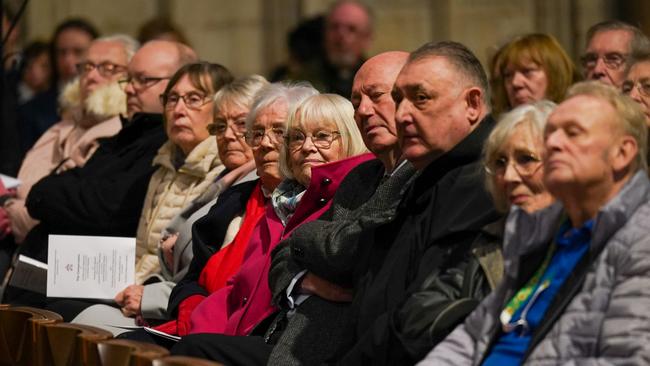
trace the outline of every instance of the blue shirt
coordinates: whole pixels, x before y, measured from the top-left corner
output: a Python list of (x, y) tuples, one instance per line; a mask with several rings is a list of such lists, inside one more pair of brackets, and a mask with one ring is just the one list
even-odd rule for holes
[[(490, 353), (483, 362), (482, 366), (515, 365), (520, 364), (529, 346), (534, 331), (539, 325), (555, 296), (584, 254), (588, 251), (591, 241), (591, 232), (593, 225), (593, 220), (589, 220), (579, 229), (571, 228), (569, 221), (564, 223), (555, 239), (556, 249), (542, 277), (532, 293), (546, 280), (550, 280), (549, 286), (541, 292), (531, 305), (526, 318), (529, 326), (529, 331), (522, 333), (517, 329), (509, 333), (503, 332), (495, 343)], [(522, 311), (534, 296), (531, 295), (527, 301), (523, 303), (512, 316), (511, 323), (520, 319)]]

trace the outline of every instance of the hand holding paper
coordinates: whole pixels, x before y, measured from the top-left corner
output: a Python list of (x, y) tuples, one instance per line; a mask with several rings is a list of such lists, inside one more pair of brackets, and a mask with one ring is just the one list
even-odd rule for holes
[(141, 315), (141, 306), (142, 298), (144, 290), (144, 286), (140, 285), (130, 285), (122, 291), (116, 295), (115, 300), (117, 304), (121, 307), (121, 310), (124, 315), (129, 317), (134, 316)]

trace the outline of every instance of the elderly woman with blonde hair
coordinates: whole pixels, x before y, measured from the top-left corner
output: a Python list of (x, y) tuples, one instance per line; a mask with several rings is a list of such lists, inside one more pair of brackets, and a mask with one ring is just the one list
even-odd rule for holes
[[(374, 157), (370, 154), (362, 154), (367, 151), (354, 120), (354, 111), (351, 103), (344, 98), (334, 94), (319, 94), (307, 98), (289, 113), (288, 125), (280, 155), (280, 168), (285, 179), (271, 195), (271, 202), (264, 217), (259, 224), (259, 236), (252, 238), (247, 249), (248, 255), (238, 273), (230, 279), (229, 285), (211, 295), (196, 308), (191, 318), (191, 334), (183, 338), (172, 351), (179, 354), (194, 353), (194, 349), (208, 344), (212, 347), (217, 347), (225, 341), (242, 339), (234, 336), (250, 335), (256, 326), (261, 326), (256, 331), (263, 332), (277, 308), (272, 305), (268, 279), (272, 251), (282, 239), (289, 237), (296, 228), (319, 217), (327, 210), (340, 183), (350, 170), (359, 164)], [(258, 337), (246, 337), (254, 341), (264, 342)], [(217, 334), (198, 334), (194, 333), (221, 333)]]

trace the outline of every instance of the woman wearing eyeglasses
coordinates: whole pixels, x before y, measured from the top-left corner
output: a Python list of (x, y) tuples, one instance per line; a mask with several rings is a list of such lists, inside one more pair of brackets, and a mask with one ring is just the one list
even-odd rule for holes
[[(214, 109), (213, 95), (224, 85), (233, 80), (230, 72), (220, 65), (201, 62), (186, 65), (179, 69), (171, 78), (161, 98), (164, 109), (164, 123), (168, 140), (160, 149), (152, 164), (159, 167), (149, 182), (149, 186), (141, 214), (136, 237), (136, 258), (135, 281), (139, 286), (148, 275), (158, 273), (160, 269), (157, 252), (163, 230), (171, 218), (208, 188), (214, 179), (224, 168), (218, 154), (216, 141), (208, 134), (207, 125), (213, 121)], [(124, 302), (119, 293), (116, 299), (119, 304)]]
[(513, 204), (529, 212), (536, 211), (549, 205), (555, 200), (544, 186), (542, 179), (543, 175), (542, 158), (544, 125), (548, 116), (555, 107), (554, 103), (547, 101), (542, 101), (537, 103), (516, 108), (510, 112), (503, 115), (490, 135), (484, 147), (484, 165), (487, 173), (486, 186), (493, 198), (496, 208), (506, 213)]
[[(232, 252), (233, 248), (242, 253), (247, 241), (240, 243), (246, 235), (237, 232), (254, 225), (262, 213), (265, 203), (261, 188), (265, 186), (258, 178), (251, 155), (242, 159), (229, 153), (223, 134), (217, 133), (216, 137), (208, 137), (219, 144), (219, 157), (225, 168), (213, 180), (205, 191), (190, 203), (172, 219), (163, 231), (157, 250), (161, 273), (148, 278), (145, 285), (133, 285), (128, 287), (117, 297), (121, 299), (121, 311), (104, 305), (97, 305), (85, 310), (76, 317), (73, 322), (99, 326), (118, 334), (123, 333), (124, 329), (106, 326), (105, 324), (131, 326), (136, 324), (133, 316), (152, 325), (169, 318), (166, 311), (170, 293), (176, 283), (190, 277), (197, 281), (199, 273), (193, 273), (205, 265), (206, 258), (221, 248), (227, 248), (227, 260), (221, 263), (222, 267), (231, 266), (237, 268), (240, 263)], [(222, 116), (236, 104), (248, 115), (255, 95), (269, 83), (261, 76), (254, 75), (230, 82), (221, 88), (212, 99), (215, 115)], [(185, 98), (190, 106), (194, 103), (199, 106), (205, 102), (199, 98), (192, 102), (193, 93), (182, 96), (173, 94), (166, 98), (179, 103)], [(240, 148), (251, 150), (240, 135), (232, 140)], [(176, 334), (175, 322), (165, 328), (166, 332)], [(192, 228), (195, 223), (198, 229), (193, 233)], [(267, 176), (262, 176), (262, 181), (270, 180)], [(276, 186), (270, 186), (266, 188), (272, 190)], [(275, 180), (279, 179), (278, 171)]]
[[(264, 206), (268, 204), (271, 194), (282, 180), (279, 168), (279, 151), (283, 141), (289, 109), (304, 99), (318, 92), (310, 86), (300, 85), (271, 84), (264, 87), (255, 94), (255, 98), (246, 103), (242, 103), (242, 95), (247, 93), (247, 84), (253, 84), (262, 77), (253, 76), (237, 80), (222, 89), (216, 96), (222, 106), (209, 130), (216, 135), (220, 153), (225, 164), (243, 160), (245, 156), (252, 156), (259, 181), (252, 194), (240, 191), (234, 192), (231, 196), (239, 196), (238, 200), (243, 202), (249, 196), (242, 222), (238, 222), (239, 230), (231, 223), (225, 227), (220, 226), (223, 215), (233, 210), (232, 205), (224, 210), (218, 209), (221, 199), (207, 215), (196, 221), (193, 230), (193, 258), (186, 274), (173, 290), (169, 298), (168, 314), (174, 314), (176, 319), (157, 328), (165, 333), (184, 335), (188, 333), (191, 312), (206, 296), (223, 288), (229, 278), (239, 270), (249, 242), (254, 234), (259, 232), (254, 230), (255, 226), (267, 210)], [(219, 237), (226, 231), (231, 232), (229, 241)], [(240, 113), (243, 109), (247, 111), (245, 116)]]
[[(306, 99), (290, 111), (286, 132), (279, 154), (280, 169), (284, 179), (271, 195), (271, 202), (246, 250), (246, 256), (239, 271), (229, 279), (226, 286), (212, 294), (198, 305), (191, 315), (189, 336), (185, 337), (173, 352), (183, 353), (190, 347), (204, 342), (218, 344), (231, 341), (236, 342), (239, 338), (230, 336), (250, 335), (254, 328), (259, 325), (255, 334), (262, 334), (268, 325), (265, 319), (270, 319), (277, 309), (271, 304), (271, 293), (267, 283), (272, 251), (281, 240), (289, 236), (295, 228), (318, 217), (326, 211), (338, 186), (350, 169), (373, 157), (369, 154), (358, 155), (366, 151), (353, 117), (354, 112), (351, 104), (345, 98), (331, 94), (317, 94)], [(258, 127), (254, 124), (249, 132), (250, 140), (259, 139), (262, 147), (280, 139), (271, 126)], [(262, 347), (266, 347), (262, 337), (246, 337)], [(261, 157), (255, 159), (260, 169), (259, 162), (264, 161)], [(197, 334), (193, 333), (220, 333), (216, 334)]]
[(491, 63), (493, 98), (493, 113), (497, 115), (508, 111), (520, 105), (547, 99), (557, 103), (562, 100), (569, 86), (581, 79), (574, 64), (558, 42), (553, 36), (546, 34), (529, 34), (517, 38), (503, 46), (494, 57)]

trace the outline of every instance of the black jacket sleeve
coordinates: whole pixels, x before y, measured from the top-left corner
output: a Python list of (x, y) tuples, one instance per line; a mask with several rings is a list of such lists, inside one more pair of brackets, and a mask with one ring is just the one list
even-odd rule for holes
[(269, 280), (269, 284), (277, 304), (289, 283), (301, 269), (305, 269), (329, 281), (345, 287), (351, 287), (353, 268), (363, 244), (371, 242), (366, 235), (375, 228), (393, 219), (402, 196), (415, 176), (415, 171), (411, 164), (406, 164), (389, 179), (382, 181), (384, 169), (379, 160), (372, 160), (361, 165), (350, 173), (342, 183), (337, 192), (331, 208), (319, 219), (303, 224), (293, 232), (292, 236), (277, 246), (274, 251)]
[(148, 186), (149, 180), (155, 169), (151, 164), (152, 155), (148, 158), (140, 158), (123, 170), (117, 170), (108, 174), (94, 174), (88, 169), (78, 168), (56, 175), (47, 176), (34, 185), (28, 196), (26, 205), (31, 216), (41, 221), (51, 233), (126, 236), (135, 235), (140, 214)]
[(446, 264), (431, 271), (429, 266), (422, 269), (404, 301), (395, 311), (385, 313), (376, 319), (372, 326), (338, 362), (342, 365), (385, 365), (415, 363), (424, 357), (436, 344), (447, 336), (479, 303), (491, 290), (484, 273), (476, 257), (472, 255), (468, 245), (461, 245), (456, 247), (442, 248), (438, 246), (429, 248), (423, 257), (424, 263), (441, 261)]

